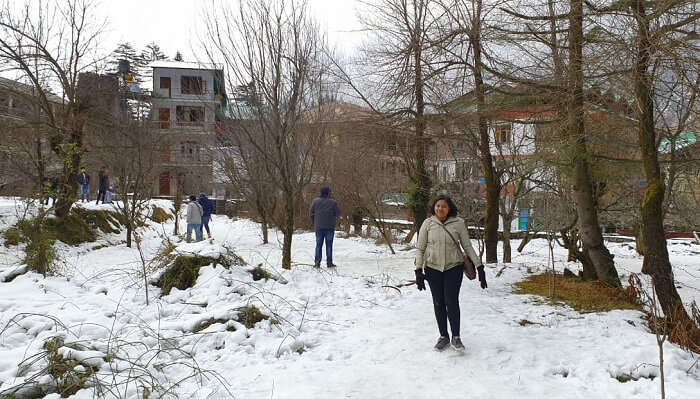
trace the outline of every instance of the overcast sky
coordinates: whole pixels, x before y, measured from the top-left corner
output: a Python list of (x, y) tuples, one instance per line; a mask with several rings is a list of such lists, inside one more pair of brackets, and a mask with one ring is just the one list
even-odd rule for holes
[[(202, 7), (210, 1), (203, 0), (103, 0), (100, 6), (101, 13), (108, 18), (109, 29), (105, 36), (104, 49), (110, 51), (120, 42), (129, 41), (139, 52), (147, 43), (156, 42), (171, 59), (179, 49), (187, 60), (195, 61), (192, 49), (197, 46), (197, 26), (201, 26)], [(356, 16), (356, 0), (309, 0), (310, 7), (320, 24), (328, 33), (331, 44), (347, 52), (360, 41), (357, 31), (359, 27)], [(232, 4), (236, 4), (236, 0), (229, 0)]]

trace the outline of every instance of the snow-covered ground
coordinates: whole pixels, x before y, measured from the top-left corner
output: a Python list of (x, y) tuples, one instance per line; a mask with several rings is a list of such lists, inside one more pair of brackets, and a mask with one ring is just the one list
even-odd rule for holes
[[(532, 271), (546, 267), (548, 246), (544, 240), (534, 240), (507, 265), (487, 265), (488, 290), (481, 290), (475, 282), (465, 281), (461, 291), (462, 337), (467, 348), (463, 356), (451, 350), (436, 352), (431, 349), (438, 335), (429, 291), (418, 292), (414, 287), (390, 288), (413, 277), (414, 250), (398, 244), (396, 256), (370, 239), (335, 237), (334, 259), (338, 270), (313, 269), (314, 233), (300, 233), (294, 236), (292, 271), (281, 270), (281, 234), (272, 231), (270, 244), (263, 245), (257, 223), (213, 216), (213, 239), (193, 244), (178, 243), (178, 251), (213, 254), (229, 246), (253, 267), (261, 263), (283, 279), (254, 281), (244, 267), (203, 267), (195, 287), (159, 298), (159, 288), (149, 286), (151, 302), (146, 305), (138, 250), (125, 247), (122, 235), (104, 235), (96, 242), (74, 247), (58, 244), (61, 276), (43, 277), (32, 272), (0, 284), (0, 392), (25, 381), (42, 362), (24, 370), (17, 365), (39, 351), (47, 338), (62, 334), (66, 343), (79, 342), (85, 351), (64, 350), (61, 354), (94, 362), (102, 378), (120, 382), (120, 397), (143, 397), (136, 380), (127, 380), (129, 368), (157, 377), (181, 397), (206, 398), (498, 398), (657, 398), (661, 392), (658, 375), (658, 347), (637, 311), (580, 314), (565, 307), (539, 304), (534, 297), (512, 294), (512, 284)], [(667, 398), (700, 398), (700, 368), (695, 357), (672, 344), (664, 345)], [(668, 246), (683, 300), (700, 299), (700, 246), (685, 240), (672, 240)], [(609, 243), (621, 275), (640, 271), (642, 261), (629, 243)], [(145, 256), (150, 259), (161, 244), (163, 232), (172, 231), (172, 222), (143, 229)], [(249, 329), (235, 321), (238, 309), (252, 303), (272, 317)], [(0, 275), (19, 266), (23, 255), (20, 247), (0, 247)], [(13, 200), (0, 198), (0, 231), (15, 222), (18, 208)], [(225, 320), (193, 334), (194, 326), (211, 318)], [(560, 270), (565, 263), (565, 251), (555, 248), (555, 262)], [(93, 388), (75, 393), (74, 398), (93, 398)], [(623, 383), (614, 377), (625, 375), (639, 379)], [(195, 366), (205, 374), (192, 377)], [(505, 266), (500, 278), (494, 275)]]

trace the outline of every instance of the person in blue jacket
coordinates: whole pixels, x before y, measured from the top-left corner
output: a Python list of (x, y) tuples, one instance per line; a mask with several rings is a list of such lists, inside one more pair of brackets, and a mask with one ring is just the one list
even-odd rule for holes
[(200, 226), (200, 236), (203, 236), (203, 230), (206, 229), (207, 234), (208, 238), (212, 238), (212, 235), (210, 231), (209, 223), (213, 210), (213, 203), (204, 193), (200, 193), (198, 201), (202, 208), (203, 209), (202, 222)]
[(330, 188), (325, 186), (320, 188), (320, 196), (314, 199), (310, 207), (310, 218), (311, 222), (314, 226), (316, 237), (316, 243), (314, 265), (315, 268), (319, 268), (322, 254), (322, 247), (325, 240), (326, 246), (326, 255), (327, 267), (331, 268), (336, 266), (333, 262), (333, 240), (337, 218), (341, 214), (337, 203), (330, 195)]

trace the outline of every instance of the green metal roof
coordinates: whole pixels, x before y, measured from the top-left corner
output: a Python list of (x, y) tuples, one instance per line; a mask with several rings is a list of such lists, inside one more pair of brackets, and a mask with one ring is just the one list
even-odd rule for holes
[(677, 137), (670, 139), (664, 139), (660, 141), (659, 148), (660, 153), (667, 153), (671, 152), (673, 146), (677, 151), (697, 143), (700, 138), (700, 133), (696, 132), (682, 132)]

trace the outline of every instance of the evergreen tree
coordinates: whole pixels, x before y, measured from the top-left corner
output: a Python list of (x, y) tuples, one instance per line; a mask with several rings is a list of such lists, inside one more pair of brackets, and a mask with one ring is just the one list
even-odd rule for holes
[(152, 69), (149, 65), (153, 62), (163, 60), (168, 60), (168, 56), (163, 53), (158, 44), (152, 42), (147, 44), (141, 52), (140, 56), (142, 64), (139, 74), (143, 79), (145, 83), (144, 86), (149, 86), (143, 88), (150, 91), (150, 84), (149, 83), (152, 79)]
[(180, 51), (178, 50), (176, 53), (175, 58), (174, 56), (174, 61), (178, 61), (180, 62), (184, 61), (183, 57)]
[(133, 47), (130, 42), (124, 42), (119, 44), (115, 50), (111, 54), (108, 63), (108, 71), (115, 74), (118, 70), (119, 60), (127, 60), (130, 64), (130, 71), (136, 82), (140, 84), (144, 81), (140, 73), (143, 67), (143, 60)]

